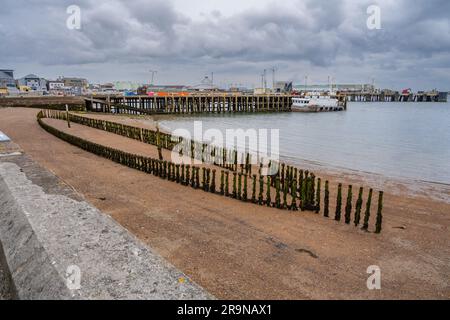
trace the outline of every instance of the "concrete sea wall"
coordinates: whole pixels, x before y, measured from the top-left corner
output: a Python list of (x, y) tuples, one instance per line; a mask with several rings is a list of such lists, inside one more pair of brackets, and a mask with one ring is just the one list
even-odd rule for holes
[(52, 174), (38, 165), (25, 155), (15, 153), (0, 155), (0, 279), (3, 289), (3, 296), (18, 299), (207, 299), (214, 298), (178, 270), (142, 243), (112, 219), (85, 201), (82, 197)]

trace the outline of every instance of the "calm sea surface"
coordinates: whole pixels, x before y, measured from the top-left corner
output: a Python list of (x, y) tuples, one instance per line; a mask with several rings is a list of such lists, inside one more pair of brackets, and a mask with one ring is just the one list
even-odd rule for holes
[(214, 128), (219, 129), (225, 134), (225, 129), (280, 129), (280, 156), (284, 161), (295, 163), (311, 162), (322, 166), (368, 172), (391, 177), (396, 177), (450, 184), (450, 103), (350, 103), (347, 112), (325, 113), (248, 114), (197, 116), (187, 116), (161, 121), (161, 125), (171, 130), (183, 128), (193, 132), (193, 121), (202, 121), (203, 130)]

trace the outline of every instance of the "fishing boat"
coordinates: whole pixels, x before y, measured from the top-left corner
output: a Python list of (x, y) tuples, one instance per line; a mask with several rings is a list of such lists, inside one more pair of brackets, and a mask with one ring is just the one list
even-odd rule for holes
[(301, 96), (296, 96), (292, 98), (292, 112), (317, 112), (338, 111), (342, 111), (346, 110), (346, 102), (339, 99), (336, 94), (312, 93), (308, 93)]

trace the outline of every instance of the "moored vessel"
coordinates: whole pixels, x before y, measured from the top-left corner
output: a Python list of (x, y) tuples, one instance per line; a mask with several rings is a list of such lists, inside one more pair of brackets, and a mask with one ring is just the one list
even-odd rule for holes
[(346, 103), (345, 99), (340, 99), (336, 94), (312, 93), (307, 93), (301, 96), (296, 96), (292, 98), (292, 112), (319, 112), (342, 111), (346, 111)]

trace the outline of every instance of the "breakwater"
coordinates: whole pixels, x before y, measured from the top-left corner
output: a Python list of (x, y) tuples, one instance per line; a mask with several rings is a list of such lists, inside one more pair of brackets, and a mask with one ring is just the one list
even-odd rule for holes
[[(182, 137), (175, 137), (155, 131), (115, 123), (103, 120), (94, 119), (57, 111), (43, 110), (38, 115), (38, 123), (48, 132), (80, 148), (121, 164), (179, 184), (256, 205), (272, 207), (282, 210), (299, 211), (308, 211), (321, 214), (326, 218), (333, 216), (335, 221), (343, 221), (349, 225), (362, 226), (362, 230), (369, 230), (370, 224), (374, 223), (373, 232), (380, 233), (382, 229), (383, 192), (379, 191), (376, 215), (371, 214), (373, 190), (369, 190), (363, 213), (363, 200), (364, 188), (360, 188), (355, 208), (353, 207), (354, 197), (352, 192), (353, 186), (346, 186), (347, 194), (346, 201), (343, 194), (344, 185), (340, 183), (337, 189), (335, 207), (332, 203), (330, 181), (324, 181), (313, 173), (295, 167), (273, 162), (268, 165), (277, 167), (272, 175), (262, 175), (262, 164), (252, 169), (250, 155), (240, 154), (234, 150), (229, 151), (213, 146), (206, 146), (194, 141), (187, 141), (188, 149), (195, 151), (187, 154), (193, 159), (201, 156), (202, 165), (193, 165), (186, 163), (177, 163), (163, 159), (159, 151), (159, 159), (132, 154), (109, 147), (103, 146), (61, 131), (44, 122), (44, 118), (52, 118), (67, 121), (67, 120), (94, 128), (110, 132), (156, 146), (159, 150), (163, 148), (170, 150), (181, 141)], [(189, 150), (178, 150), (182, 154)], [(246, 159), (240, 163), (238, 159)], [(170, 136), (171, 143), (167, 142)], [(212, 164), (207, 167), (205, 163)]]
[(410, 93), (388, 92), (371, 93), (357, 92), (342, 92), (341, 95), (345, 96), (346, 100), (350, 102), (431, 102), (447, 102), (448, 96), (448, 92), (426, 92)]

